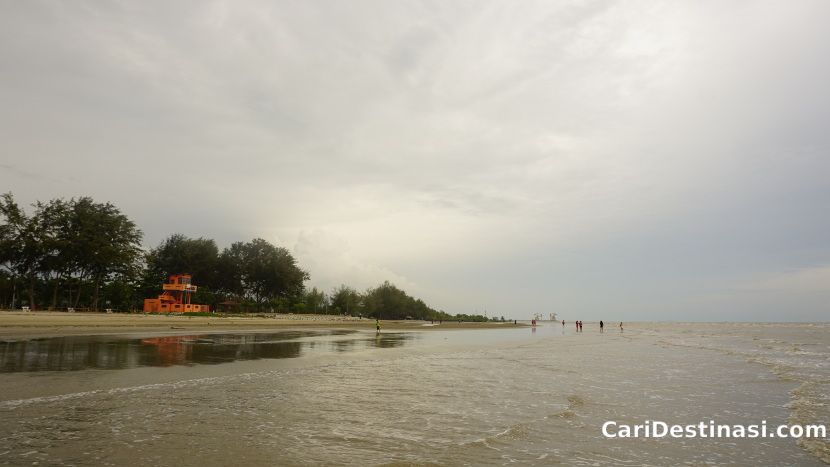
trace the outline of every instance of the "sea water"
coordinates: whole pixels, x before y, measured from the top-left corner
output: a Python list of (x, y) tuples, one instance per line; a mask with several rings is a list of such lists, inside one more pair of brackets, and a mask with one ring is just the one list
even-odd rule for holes
[(830, 409), (830, 326), (826, 324), (706, 324), (630, 323), (623, 332), (614, 326), (602, 334), (593, 322), (579, 335), (569, 326), (546, 322), (536, 328), (376, 333), (348, 330), (304, 330), (186, 335), (81, 336), (0, 342), (0, 464), (17, 465), (335, 465), (692, 465), (715, 464), (758, 465), (821, 465), (830, 461), (830, 439), (645, 438), (608, 439), (600, 428), (607, 420), (630, 425), (653, 421), (685, 425), (713, 421), (719, 424), (828, 424)]

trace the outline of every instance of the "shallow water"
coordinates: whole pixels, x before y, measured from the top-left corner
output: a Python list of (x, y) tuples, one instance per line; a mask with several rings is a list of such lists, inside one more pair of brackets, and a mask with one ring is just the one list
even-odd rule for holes
[(131, 338), (107, 336), (70, 336), (0, 342), (0, 372), (63, 371), (89, 369), (122, 369), (149, 366), (160, 366), (226, 363), (241, 360), (288, 358), (299, 357), (310, 352), (322, 351), (317, 347), (327, 345), (335, 351), (341, 352), (370, 347), (395, 347), (420, 335), (413, 333), (384, 333), (376, 336), (356, 335), (356, 331), (338, 330), (318, 331), (296, 330), (276, 332), (237, 334), (233, 333), (180, 335), (159, 335)]
[(189, 465), (265, 464), (282, 465), (317, 464), (382, 465), (386, 464), (485, 465), (523, 464), (616, 465), (736, 464), (741, 465), (821, 465), (828, 452), (828, 440), (741, 439), (605, 439), (599, 429), (607, 419), (632, 424), (652, 420), (686, 424), (714, 420), (718, 423), (828, 423), (829, 346), (827, 325), (779, 325), (635, 324), (600, 336), (592, 327), (580, 335), (553, 323), (538, 328), (483, 331), (436, 331), (380, 334), (350, 331), (290, 331), (278, 333), (81, 337), (0, 343), (0, 464), (134, 465), (155, 463)]

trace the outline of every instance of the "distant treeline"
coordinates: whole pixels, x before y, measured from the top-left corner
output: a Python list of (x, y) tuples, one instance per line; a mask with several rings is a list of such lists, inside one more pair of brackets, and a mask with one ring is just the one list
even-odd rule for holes
[(73, 309), (132, 311), (143, 309), (143, 299), (157, 296), (169, 274), (190, 273), (198, 289), (193, 298), (194, 303), (210, 304), (211, 308), (233, 312), (270, 311), (283, 312), (341, 314), (389, 319), (420, 319), (486, 321), (484, 316), (452, 315), (431, 308), (388, 282), (361, 292), (343, 284), (329, 293), (304, 287), (310, 275), (300, 267), (289, 251), (259, 238), (246, 242), (236, 242), (220, 251), (213, 239), (188, 237), (178, 234), (171, 235), (155, 248), (145, 251), (141, 245), (143, 234), (135, 224), (110, 203), (98, 203), (88, 197), (67, 200), (61, 199), (35, 203), (31, 214), (20, 208), (10, 192), (0, 198), (0, 308)]

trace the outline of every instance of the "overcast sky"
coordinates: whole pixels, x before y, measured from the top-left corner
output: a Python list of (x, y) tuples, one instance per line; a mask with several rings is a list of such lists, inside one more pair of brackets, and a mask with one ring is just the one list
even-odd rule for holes
[(48, 2), (0, 0), (0, 192), (12, 191), (21, 203), (85, 195), (115, 204), (144, 230), (147, 248), (174, 232), (216, 239), (220, 247), (259, 236), (291, 250), (312, 276), (308, 285), (328, 289), (343, 283), (362, 289), (389, 280), (437, 309), (526, 319), (534, 313), (558, 312), (564, 319), (825, 321), (830, 317), (830, 5), (825, 1), (556, 2), (252, 1)]

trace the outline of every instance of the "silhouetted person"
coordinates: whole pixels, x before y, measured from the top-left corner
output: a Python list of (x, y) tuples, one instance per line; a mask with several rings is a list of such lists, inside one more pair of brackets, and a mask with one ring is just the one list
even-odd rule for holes
[(600, 332), (603, 333), (604, 331), (604, 324), (602, 320), (600, 322)]

